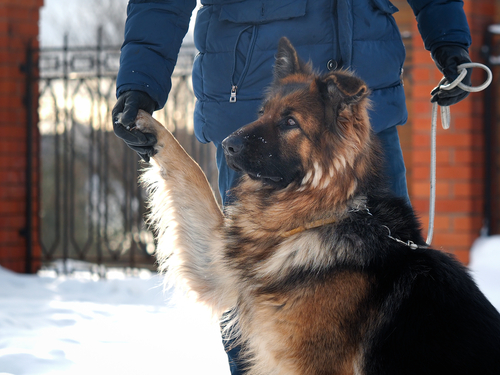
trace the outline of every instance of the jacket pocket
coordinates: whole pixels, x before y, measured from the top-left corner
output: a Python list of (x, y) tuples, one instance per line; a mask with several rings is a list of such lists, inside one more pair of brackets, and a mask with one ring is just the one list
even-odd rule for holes
[(289, 19), (304, 16), (306, 13), (307, 0), (269, 0), (265, 1), (261, 0), (247, 0), (237, 3), (226, 4), (222, 6), (219, 18), (220, 21), (227, 21), (235, 23), (256, 24), (262, 24), (273, 21)]
[(375, 7), (382, 11), (383, 12), (389, 14), (393, 14), (399, 11), (399, 9), (395, 6), (388, 0), (371, 0)]
[(234, 46), (232, 49), (232, 66), (230, 80), (230, 91), (228, 91), (228, 98), (230, 103), (235, 103), (241, 92), (247, 97), (249, 93), (249, 87), (245, 85), (245, 78), (250, 69), (251, 65), (253, 52), (257, 42), (260, 26), (264, 27), (265, 23), (285, 21), (306, 15), (307, 0), (245, 0), (240, 2), (221, 5), (218, 20), (221, 24), (225, 24), (227, 29), (230, 29), (234, 36)]

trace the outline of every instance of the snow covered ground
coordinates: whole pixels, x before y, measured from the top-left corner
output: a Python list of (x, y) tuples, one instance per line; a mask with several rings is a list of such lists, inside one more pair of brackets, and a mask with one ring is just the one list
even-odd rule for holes
[[(0, 375), (12, 374), (17, 375), (60, 374), (71, 375), (104, 374), (136, 375), (149, 374), (185, 375), (198, 374), (229, 374), (226, 358), (220, 339), (218, 325), (210, 320), (205, 311), (186, 301), (173, 304), (170, 293), (164, 294), (160, 277), (147, 271), (141, 271), (131, 276), (117, 270), (108, 271), (107, 278), (96, 280), (89, 272), (77, 272), (72, 276), (56, 276), (46, 272), (39, 275), (19, 275), (0, 268)], [(480, 287), (496, 307), (500, 310), (500, 235), (476, 241), (472, 251), (470, 268)]]
[(500, 235), (487, 237), (481, 237), (476, 240), (471, 250), (471, 257), (469, 267), (475, 280), (479, 287), (494, 306), (500, 311)]
[(84, 375), (91, 374), (122, 375), (163, 374), (229, 374), (226, 356), (222, 347), (218, 326), (208, 318), (207, 313), (190, 302), (179, 302), (173, 305), (169, 294), (164, 294), (161, 279), (147, 270), (131, 277), (119, 272), (108, 272), (108, 279), (93, 280), (90, 273), (78, 272), (74, 277), (21, 275), (0, 268), (0, 374), (29, 375), (47, 374)]

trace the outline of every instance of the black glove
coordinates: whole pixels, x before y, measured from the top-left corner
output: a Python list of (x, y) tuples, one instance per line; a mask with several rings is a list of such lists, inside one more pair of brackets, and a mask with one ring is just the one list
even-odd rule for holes
[[(454, 45), (448, 45), (437, 48), (432, 55), (433, 60), (438, 68), (443, 74), (445, 79), (440, 82), (440, 85), (450, 83), (454, 81), (459, 76), (458, 65), (471, 62), (468, 51), (462, 47)], [(431, 91), (431, 103), (437, 102), (440, 106), (449, 106), (457, 103), (467, 97), (469, 92), (465, 91), (458, 87), (458, 86), (450, 90), (439, 89), (439, 85)], [(463, 84), (470, 86), (471, 84), (471, 75), (472, 69), (467, 69), (467, 74), (462, 81)]]
[(154, 155), (153, 145), (157, 142), (155, 135), (148, 133), (143, 133), (134, 128), (139, 108), (152, 114), (156, 107), (156, 103), (146, 92), (132, 90), (124, 92), (120, 95), (112, 111), (112, 117), (114, 132), (120, 138), (145, 161), (149, 163), (150, 157)]

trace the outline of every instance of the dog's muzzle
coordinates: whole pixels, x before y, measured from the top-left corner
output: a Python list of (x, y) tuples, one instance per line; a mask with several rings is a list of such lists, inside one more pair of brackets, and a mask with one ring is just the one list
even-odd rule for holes
[(279, 184), (280, 188), (283, 183), (283, 177), (275, 171), (271, 171), (267, 168), (261, 153), (257, 152), (255, 156), (252, 152), (247, 152), (250, 150), (255, 151), (253, 145), (247, 141), (250, 136), (235, 133), (223, 140), (222, 145), (226, 160), (228, 166), (238, 172), (242, 172), (247, 174), (253, 179), (261, 180), (267, 183)]
[(242, 163), (241, 157), (245, 147), (244, 140), (240, 137), (236, 135), (230, 135), (222, 141), (222, 146), (226, 161), (227, 165), (232, 169), (238, 172), (243, 172)]

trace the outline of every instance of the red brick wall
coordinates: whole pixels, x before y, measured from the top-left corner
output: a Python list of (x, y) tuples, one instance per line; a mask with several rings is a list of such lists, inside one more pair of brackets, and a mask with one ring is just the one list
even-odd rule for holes
[[(455, 254), (461, 261), (467, 264), (469, 260), (469, 250), (474, 240), (478, 237), (482, 226), (483, 208), (484, 145), (482, 116), (483, 106), (483, 93), (470, 94), (467, 99), (451, 107), (452, 119), (450, 130), (444, 130), (438, 125), (437, 146), (437, 183), (436, 216), (433, 246)], [(431, 105), (429, 101), (429, 93), (442, 77), (431, 58), (429, 52), (425, 50), (415, 22), (413, 22), (412, 33), (412, 89), (408, 104), (412, 112), (411, 147), (411, 198), (413, 206), (419, 214), (426, 230), (428, 221)], [(486, 27), (494, 21), (496, 1), (478, 0), (472, 2), (467, 0), (464, 6), (472, 32), (473, 42), (470, 52), (472, 61), (482, 62), (479, 52), (483, 42), (483, 34)], [(476, 71), (473, 75), (473, 85), (480, 84), (484, 77)]]
[[(18, 272), (26, 272), (25, 261), (27, 245), (26, 236), (23, 232), (26, 227), (26, 200), (27, 194), (26, 187), (27, 113), (25, 105), (25, 97), (26, 77), (19, 67), (25, 62), (27, 45), (31, 42), (34, 47), (38, 47), (38, 35), (39, 9), (43, 4), (43, 0), (0, 0), (0, 7), (0, 265)], [(33, 189), (31, 193), (34, 198), (34, 202), (32, 215), (33, 221), (33, 251), (35, 258), (41, 252), (38, 243), (38, 200), (39, 192), (38, 185), (39, 175), (38, 171), (39, 161), (38, 155), (39, 145), (39, 138), (36, 115), (37, 87), (33, 89), (33, 103), (34, 113), (32, 121), (33, 127), (33, 151), (35, 156), (33, 160)]]

